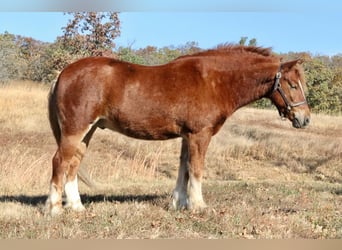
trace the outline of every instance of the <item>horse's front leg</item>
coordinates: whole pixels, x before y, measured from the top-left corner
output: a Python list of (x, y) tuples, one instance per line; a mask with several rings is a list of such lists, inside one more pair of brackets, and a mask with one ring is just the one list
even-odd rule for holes
[(202, 192), (202, 182), (203, 172), (205, 157), (207, 150), (212, 135), (212, 131), (209, 127), (196, 134), (190, 134), (189, 137), (189, 201), (188, 208), (191, 210), (200, 210), (206, 207), (203, 197)]
[[(204, 164), (205, 156), (212, 134), (212, 130), (208, 128), (203, 130), (196, 134), (189, 134), (184, 140), (183, 138), (182, 147), (181, 166), (179, 172), (176, 188), (174, 194), (174, 204), (176, 208), (186, 208), (192, 210), (199, 210), (206, 207), (206, 205), (203, 199), (202, 190), (202, 181)], [(189, 185), (188, 196), (187, 193), (188, 180), (189, 181)], [(185, 158), (185, 152), (187, 153)]]

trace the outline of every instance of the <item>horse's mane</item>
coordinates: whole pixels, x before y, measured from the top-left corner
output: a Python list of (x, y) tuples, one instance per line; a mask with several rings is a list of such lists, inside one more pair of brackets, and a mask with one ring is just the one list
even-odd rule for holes
[(266, 48), (254, 46), (247, 46), (228, 44), (230, 43), (222, 44), (217, 46), (216, 48), (203, 51), (188, 55), (181, 56), (176, 59), (178, 59), (201, 56), (212, 56), (223, 55), (229, 53), (252, 53), (268, 57), (269, 56), (273, 56), (272, 49), (270, 48)]

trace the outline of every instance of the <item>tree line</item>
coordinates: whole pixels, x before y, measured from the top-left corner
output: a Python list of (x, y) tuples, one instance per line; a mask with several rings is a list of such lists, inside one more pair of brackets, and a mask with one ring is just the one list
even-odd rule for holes
[[(114, 12), (78, 12), (69, 14), (71, 18), (66, 26), (62, 28), (64, 34), (52, 43), (46, 43), (33, 38), (7, 33), (0, 34), (0, 82), (4, 83), (13, 80), (27, 80), (48, 83), (54, 82), (58, 74), (66, 65), (80, 58), (87, 56), (108, 56), (129, 62), (147, 65), (154, 65), (166, 63), (182, 55), (198, 52), (202, 50), (195, 41), (178, 46), (170, 46), (159, 48), (152, 46), (133, 50), (132, 46), (116, 47), (115, 40), (120, 34), (120, 23), (118, 14)], [(307, 98), (313, 111), (334, 114), (342, 114), (342, 53), (333, 56), (321, 55), (313, 55), (307, 52), (291, 52), (284, 54), (279, 54), (285, 61), (299, 58), (303, 58), (306, 79), (308, 87)], [(246, 45), (257, 45), (257, 41), (254, 37), (248, 41), (248, 37), (242, 37), (237, 44)], [(267, 108), (272, 106), (269, 101), (264, 99), (254, 103), (253, 106)]]

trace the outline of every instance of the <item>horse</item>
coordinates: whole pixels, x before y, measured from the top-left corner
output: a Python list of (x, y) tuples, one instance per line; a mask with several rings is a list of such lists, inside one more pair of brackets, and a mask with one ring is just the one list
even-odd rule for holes
[(202, 180), (205, 155), (212, 136), (218, 132), (228, 117), (241, 107), (264, 97), (270, 99), (277, 108), (281, 116), (290, 120), (294, 128), (304, 128), (310, 123), (310, 111), (304, 91), (306, 87), (301, 59), (285, 62), (274, 54), (270, 48), (224, 44), (208, 50), (189, 55), (181, 56), (166, 64), (153, 66), (140, 65), (105, 57), (90, 57), (81, 59), (65, 67), (60, 74), (57, 81), (51, 88), (48, 101), (49, 121), (58, 147), (52, 159), (52, 175), (49, 194), (46, 203), (47, 210), (52, 216), (63, 212), (62, 200), (63, 184), (66, 197), (66, 206), (78, 212), (85, 209), (79, 196), (77, 174), (82, 160), (93, 134), (97, 128), (112, 130), (133, 138), (148, 140), (163, 140), (182, 137), (179, 171), (173, 195), (172, 202), (175, 209), (201, 210), (206, 207), (202, 194)]

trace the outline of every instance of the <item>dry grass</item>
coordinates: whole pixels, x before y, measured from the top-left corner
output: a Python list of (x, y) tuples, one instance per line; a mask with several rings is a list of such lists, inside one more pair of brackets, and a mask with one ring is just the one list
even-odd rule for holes
[(209, 206), (208, 210), (198, 213), (169, 209), (170, 196), (176, 180), (180, 148), (180, 139), (161, 142), (148, 142), (130, 139), (107, 130), (98, 130), (95, 134), (83, 163), (94, 179), (101, 184), (99, 190), (92, 190), (80, 183), (80, 190), (87, 212), (79, 214), (68, 211), (58, 218), (47, 218), (42, 212), (49, 186), (51, 171), (51, 157), (55, 150), (55, 143), (49, 128), (46, 111), (48, 86), (18, 82), (0, 88), (0, 238), (37, 238), (41, 239), (58, 238), (242, 238), (342, 238), (342, 117), (313, 115), (311, 126), (304, 130), (294, 130), (289, 122), (284, 122), (277, 118), (277, 112), (244, 108), (234, 114), (227, 122), (219, 134), (213, 138), (207, 154), (204, 185), (204, 196)]

